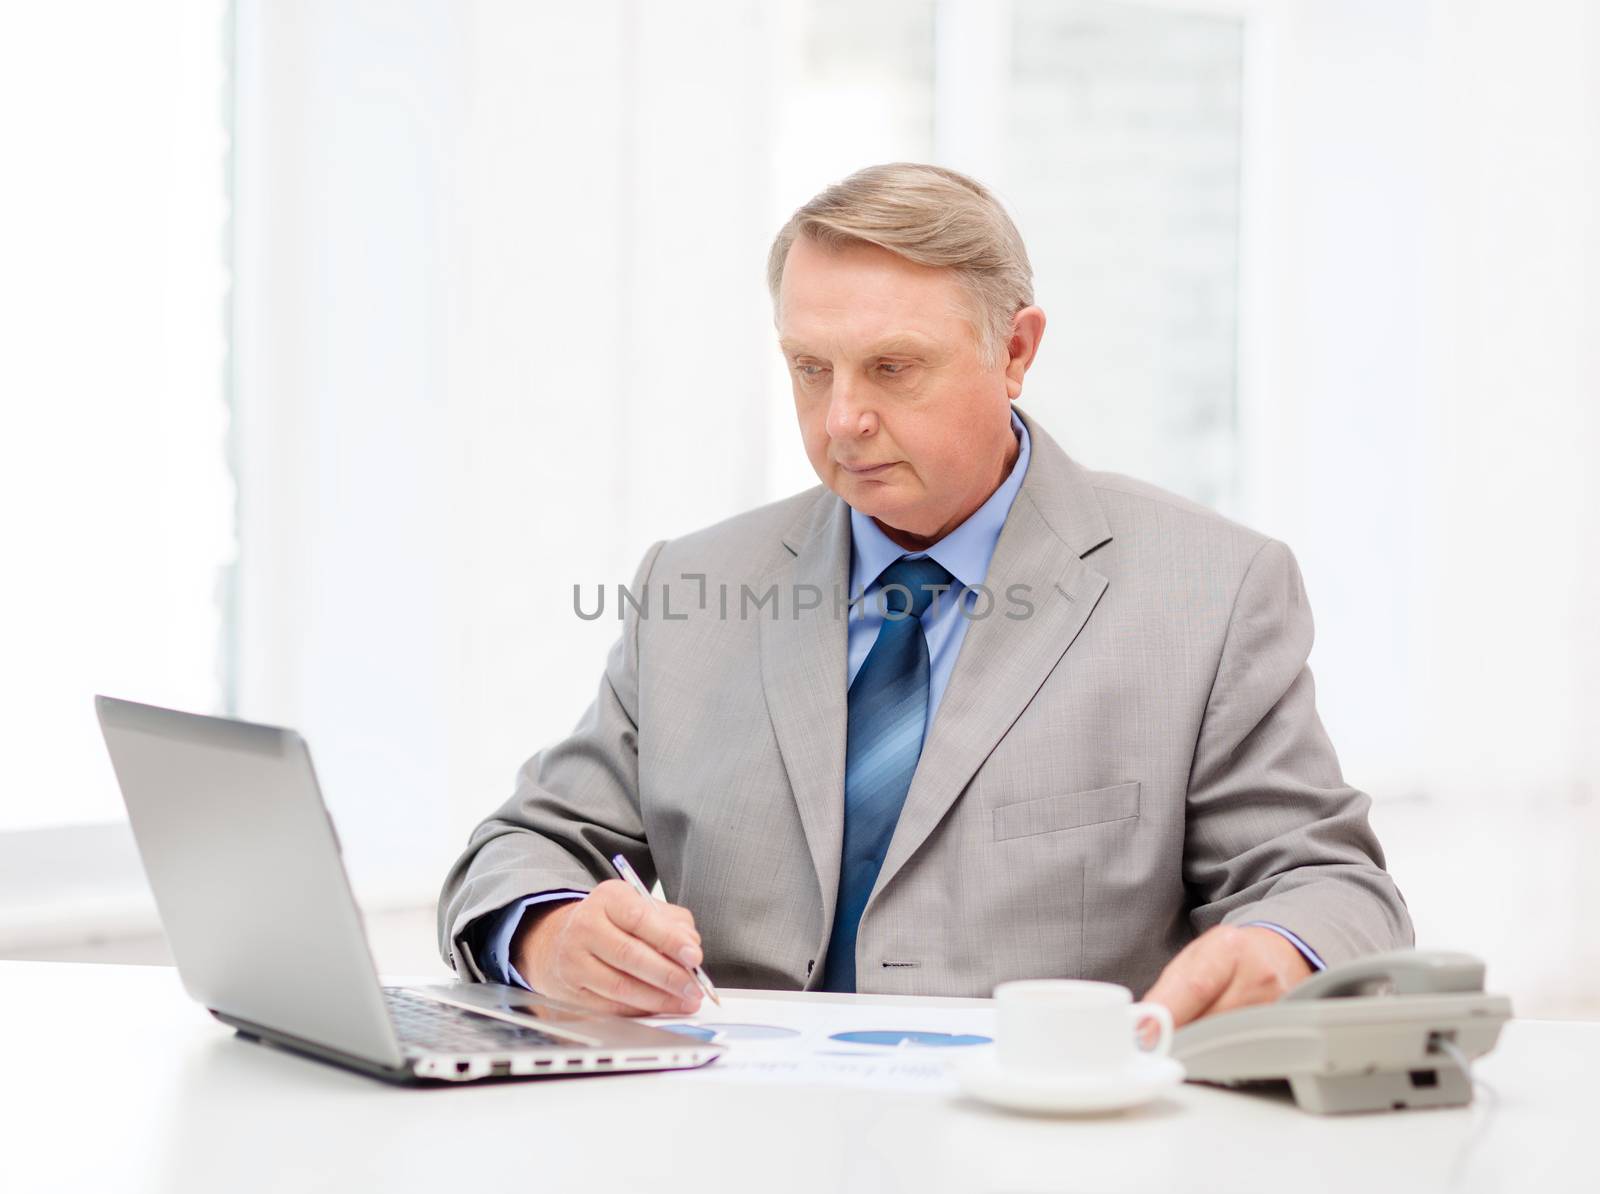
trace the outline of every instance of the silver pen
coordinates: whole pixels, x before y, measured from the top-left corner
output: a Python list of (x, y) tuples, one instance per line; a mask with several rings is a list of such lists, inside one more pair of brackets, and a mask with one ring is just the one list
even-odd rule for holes
[[(654, 903), (654, 897), (623, 855), (619, 853), (610, 860), (622, 879), (632, 888), (646, 899)], [(692, 968), (693, 976), (707, 996), (720, 1007), (721, 1001), (717, 991), (703, 967), (698, 965)]]

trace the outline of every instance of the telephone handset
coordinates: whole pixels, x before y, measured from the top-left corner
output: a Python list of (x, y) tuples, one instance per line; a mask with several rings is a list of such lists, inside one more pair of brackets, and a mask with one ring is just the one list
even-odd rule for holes
[(1507, 997), (1483, 993), (1484, 964), (1466, 953), (1403, 950), (1360, 958), (1308, 978), (1275, 1003), (1210, 1016), (1183, 1028), (1174, 1037), (1172, 1055), (1184, 1063), (1190, 1080), (1238, 1087), (1286, 1080), (1300, 1107), (1321, 1113), (1458, 1105), (1471, 1102), (1471, 1081), (1462, 1064), (1491, 1051), (1512, 1008)]
[(1359, 958), (1313, 975), (1291, 989), (1283, 998), (1287, 1000), (1451, 993), (1482, 993), (1486, 968), (1481, 960), (1462, 952), (1402, 950)]

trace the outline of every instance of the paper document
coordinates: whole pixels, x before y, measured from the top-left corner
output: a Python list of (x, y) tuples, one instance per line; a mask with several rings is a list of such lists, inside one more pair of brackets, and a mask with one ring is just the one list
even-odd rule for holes
[(838, 1085), (948, 1093), (957, 1089), (948, 1062), (975, 1049), (991, 1048), (996, 1017), (992, 1005), (952, 1006), (941, 1000), (822, 1000), (724, 992), (721, 1008), (709, 1001), (692, 1017), (653, 1016), (648, 1023), (726, 1046), (728, 1051), (716, 1061), (698, 1070), (673, 1072), (681, 1080)]

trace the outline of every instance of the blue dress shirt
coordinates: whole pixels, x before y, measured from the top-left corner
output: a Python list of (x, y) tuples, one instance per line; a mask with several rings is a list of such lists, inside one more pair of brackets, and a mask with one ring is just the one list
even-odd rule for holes
[[(865, 661), (884, 622), (884, 603), (878, 596), (880, 574), (898, 558), (930, 556), (954, 576), (951, 591), (938, 594), (922, 619), (930, 660), (927, 726), (932, 727), (980, 594), (1009, 511), (1023, 483), (1031, 456), (1030, 438), (1025, 426), (1013, 411), (1010, 422), (1021, 447), (1009, 476), (972, 516), (923, 552), (908, 552), (888, 537), (869, 516), (851, 508), (852, 534), (847, 688)], [(510, 943), (526, 909), (539, 904), (582, 898), (583, 892), (561, 890), (532, 895), (478, 919), (478, 966), (487, 979), (529, 987), (510, 961)], [(1250, 922), (1276, 931), (1293, 943), (1315, 970), (1325, 968), (1316, 953), (1288, 929), (1266, 922)]]
[(931, 557), (953, 575), (952, 591), (938, 594), (921, 620), (929, 652), (929, 699), (926, 724), (931, 731), (975, 607), (1008, 513), (1022, 485), (1031, 456), (1030, 438), (1024, 425), (1013, 411), (1010, 422), (1021, 446), (1011, 472), (993, 494), (966, 520), (925, 551), (909, 552), (892, 541), (867, 514), (851, 510), (852, 536), (850, 594), (852, 599), (848, 635), (848, 686), (863, 665), (883, 625), (885, 610), (879, 582), (883, 570), (900, 558)]

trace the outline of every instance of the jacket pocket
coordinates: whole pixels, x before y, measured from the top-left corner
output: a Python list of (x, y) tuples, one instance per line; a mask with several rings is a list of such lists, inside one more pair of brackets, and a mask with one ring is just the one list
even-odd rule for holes
[(1139, 815), (1140, 781), (1133, 781), (1109, 787), (1044, 797), (1001, 806), (993, 810), (993, 838), (997, 841), (1061, 831), (1114, 821), (1135, 818)]

